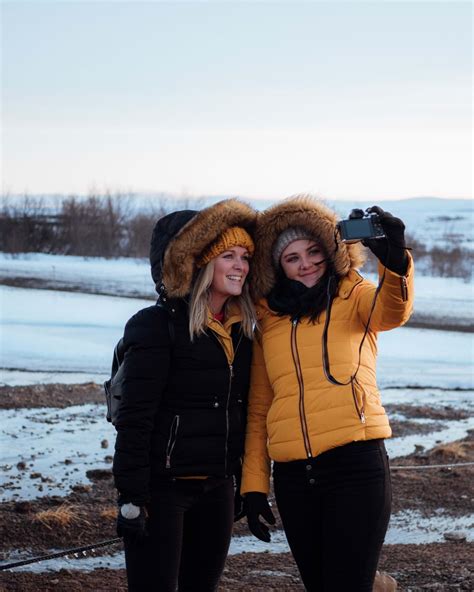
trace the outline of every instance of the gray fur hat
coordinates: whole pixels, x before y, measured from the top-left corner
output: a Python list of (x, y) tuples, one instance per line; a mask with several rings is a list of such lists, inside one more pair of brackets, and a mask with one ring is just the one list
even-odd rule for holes
[(272, 248), (272, 258), (273, 264), (277, 269), (279, 266), (281, 255), (288, 245), (297, 240), (315, 240), (315, 237), (307, 230), (302, 227), (289, 227), (280, 234), (275, 241)]

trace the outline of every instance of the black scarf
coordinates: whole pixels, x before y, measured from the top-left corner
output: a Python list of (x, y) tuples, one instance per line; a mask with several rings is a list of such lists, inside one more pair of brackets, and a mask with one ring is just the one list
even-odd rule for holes
[(308, 288), (303, 283), (287, 278), (281, 269), (277, 273), (277, 280), (274, 286), (270, 292), (267, 299), (269, 307), (281, 316), (289, 315), (291, 320), (298, 319), (302, 317), (309, 317), (312, 322), (316, 322), (320, 314), (327, 307), (328, 293), (328, 286), (330, 282), (329, 293), (332, 296), (336, 293), (338, 284), (338, 279), (332, 270), (328, 269), (315, 286)]

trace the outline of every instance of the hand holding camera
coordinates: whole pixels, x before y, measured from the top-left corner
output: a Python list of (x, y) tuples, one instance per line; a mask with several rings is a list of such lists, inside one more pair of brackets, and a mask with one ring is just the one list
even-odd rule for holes
[(408, 263), (404, 233), (405, 226), (402, 220), (385, 211), (378, 206), (372, 206), (365, 211), (358, 209), (352, 210), (348, 220), (341, 221), (338, 226), (342, 241), (347, 243), (351, 243), (360, 241), (372, 251), (382, 264), (395, 273), (403, 276), (406, 272)]

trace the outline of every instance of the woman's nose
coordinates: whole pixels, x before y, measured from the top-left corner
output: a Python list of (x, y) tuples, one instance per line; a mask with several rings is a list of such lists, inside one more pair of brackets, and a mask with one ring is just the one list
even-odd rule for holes
[(307, 257), (303, 256), (301, 258), (300, 264), (300, 268), (302, 269), (306, 269), (310, 267), (311, 267), (311, 263)]

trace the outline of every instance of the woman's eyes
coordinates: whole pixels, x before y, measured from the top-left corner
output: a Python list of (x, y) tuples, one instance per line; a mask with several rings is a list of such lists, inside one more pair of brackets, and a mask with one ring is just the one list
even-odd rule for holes
[(313, 248), (315, 249), (311, 249), (309, 252), (310, 255), (319, 255), (321, 252), (322, 251), (318, 248)]
[[(221, 256), (225, 259), (233, 259), (234, 257), (235, 256), (231, 253), (225, 253)], [(250, 261), (250, 256), (248, 255), (244, 255), (243, 254), (242, 259), (248, 262)]]

